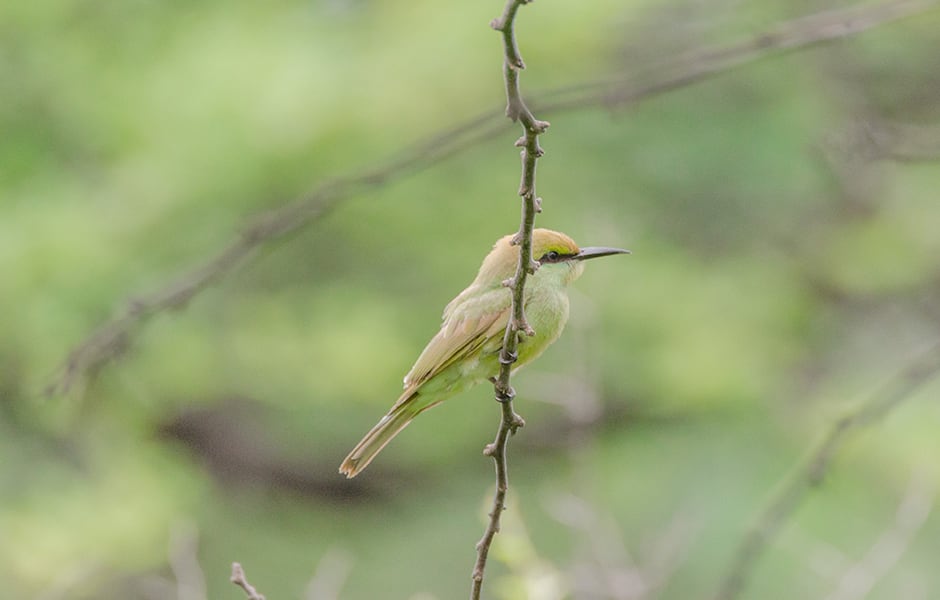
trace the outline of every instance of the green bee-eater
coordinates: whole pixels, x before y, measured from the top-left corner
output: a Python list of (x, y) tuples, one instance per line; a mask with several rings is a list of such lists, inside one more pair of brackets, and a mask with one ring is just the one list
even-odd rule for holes
[[(510, 314), (511, 290), (502, 283), (514, 275), (519, 258), (519, 246), (511, 244), (511, 235), (498, 240), (484, 260), (474, 281), (445, 307), (441, 329), (428, 344), (404, 379), (404, 391), (389, 411), (355, 447), (341, 465), (340, 472), (351, 478), (363, 470), (392, 439), (420, 413), (473, 386), (496, 376), (500, 368), (498, 357)], [(537, 357), (558, 338), (568, 319), (569, 307), (566, 286), (583, 274), (583, 260), (628, 252), (620, 249), (601, 247), (580, 248), (566, 234), (546, 229), (534, 229), (532, 241), (532, 256), (541, 266), (526, 280), (524, 308), (528, 323), (536, 331), (534, 336), (521, 338), (517, 350), (518, 358), (513, 367), (513, 372)]]

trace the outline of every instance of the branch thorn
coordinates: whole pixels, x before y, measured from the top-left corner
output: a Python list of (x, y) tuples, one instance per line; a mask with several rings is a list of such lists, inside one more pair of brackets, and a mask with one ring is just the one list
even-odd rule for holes
[(533, 274), (534, 275), (541, 265), (537, 261), (531, 260), (530, 259), (527, 269), (526, 269), (529, 274)]
[(534, 119), (529, 128), (531, 131), (537, 134), (541, 134), (545, 132), (550, 126), (550, 122)]
[(528, 323), (524, 315), (522, 315), (521, 318), (515, 319), (517, 318), (512, 319), (512, 328), (518, 332), (524, 332), (527, 336), (531, 337), (535, 335), (535, 331)]
[(235, 562), (232, 565), (232, 569), (230, 578), (230, 582), (243, 589), (248, 599), (249, 600), (265, 600), (265, 596), (257, 591), (247, 580), (243, 567), (239, 563)]

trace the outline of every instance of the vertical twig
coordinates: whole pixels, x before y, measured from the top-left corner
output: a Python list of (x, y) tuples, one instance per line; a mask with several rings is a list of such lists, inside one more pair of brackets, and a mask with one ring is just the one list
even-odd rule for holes
[(483, 536), (476, 546), (477, 557), (472, 574), (471, 600), (479, 600), (490, 545), (499, 529), (501, 514), (505, 508), (505, 500), (508, 487), (507, 448), (509, 437), (525, 424), (523, 419), (514, 411), (512, 401), (516, 394), (510, 384), (511, 366), (517, 359), (517, 347), (521, 331), (530, 336), (535, 333), (527, 322), (524, 311), (524, 292), (527, 276), (535, 272), (539, 265), (532, 260), (532, 235), (536, 213), (541, 211), (541, 199), (537, 197), (535, 183), (537, 159), (544, 155), (537, 138), (550, 126), (548, 122), (537, 120), (524, 102), (519, 88), (519, 73), (525, 66), (515, 39), (514, 24), (518, 8), (532, 0), (507, 0), (503, 14), (491, 22), (491, 27), (502, 33), (504, 52), (503, 70), (507, 101), (506, 114), (514, 122), (521, 122), (524, 134), (514, 144), (522, 149), (522, 173), (519, 194), (522, 199), (522, 213), (520, 227), (512, 242), (520, 247), (519, 259), (515, 275), (504, 283), (512, 291), (512, 310), (504, 335), (502, 348), (499, 356), (500, 368), (498, 376), (493, 380), (495, 396), (501, 407), (501, 419), (495, 441), (485, 447), (484, 454), (494, 458), (497, 482), (488, 524)]
[(313, 575), (307, 585), (304, 600), (338, 600), (341, 596), (342, 589), (352, 569), (353, 559), (347, 552), (334, 548), (330, 548), (319, 562)]
[(207, 600), (208, 596), (206, 590), (205, 577), (199, 562), (198, 553), (199, 532), (195, 524), (191, 522), (184, 522), (174, 525), (170, 533), (170, 544), (168, 561), (176, 580), (177, 594), (177, 600)]

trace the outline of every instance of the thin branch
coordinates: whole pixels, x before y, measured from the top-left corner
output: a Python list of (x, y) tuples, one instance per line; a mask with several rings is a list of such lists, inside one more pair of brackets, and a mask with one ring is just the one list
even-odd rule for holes
[[(63, 565), (55, 571), (48, 587), (35, 596), (33, 600), (68, 600), (77, 596), (76, 590), (81, 588), (96, 576), (102, 575), (103, 567), (87, 561), (77, 563), (70, 567)], [(167, 593), (161, 597), (167, 598)]]
[(247, 581), (244, 570), (240, 564), (235, 561), (232, 565), (232, 572), (230, 580), (233, 584), (242, 588), (246, 594), (248, 600), (266, 600), (265, 596), (261, 594)]
[(193, 522), (183, 522), (174, 526), (171, 531), (168, 558), (170, 567), (176, 579), (177, 600), (207, 600), (207, 596), (204, 575), (198, 559), (198, 530)]
[(335, 549), (329, 549), (319, 562), (313, 575), (306, 587), (305, 600), (339, 600), (342, 589), (352, 569), (352, 558), (346, 551)]
[(885, 150), (885, 156), (895, 161), (915, 163), (940, 160), (940, 127), (934, 126), (917, 126), (905, 124), (895, 123), (886, 125), (891, 137), (891, 144)]
[(531, 0), (507, 0), (503, 14), (491, 23), (492, 28), (503, 34), (504, 58), (504, 77), (507, 100), (506, 115), (513, 121), (520, 121), (524, 135), (514, 144), (522, 149), (522, 175), (518, 193), (522, 200), (521, 226), (511, 242), (520, 246), (519, 258), (514, 276), (503, 284), (512, 289), (511, 314), (506, 327), (499, 356), (500, 370), (498, 376), (493, 379), (495, 396), (501, 407), (501, 419), (495, 441), (485, 447), (484, 454), (493, 458), (496, 472), (496, 488), (487, 526), (481, 539), (476, 545), (477, 557), (472, 573), (471, 600), (479, 600), (490, 546), (500, 527), (501, 514), (505, 509), (505, 500), (508, 487), (507, 450), (509, 437), (524, 425), (524, 420), (514, 411), (512, 403), (515, 393), (510, 383), (511, 369), (518, 357), (517, 348), (520, 334), (534, 335), (534, 331), (527, 322), (524, 312), (524, 294), (527, 277), (539, 267), (532, 259), (532, 239), (535, 216), (541, 209), (541, 199), (536, 196), (536, 162), (543, 154), (538, 138), (550, 124), (536, 119), (523, 100), (519, 86), (519, 71), (525, 67), (514, 35), (514, 23), (518, 8)]
[[(124, 352), (136, 330), (155, 314), (183, 308), (189, 301), (251, 259), (263, 247), (310, 225), (343, 201), (422, 170), (507, 131), (509, 126), (496, 111), (482, 114), (444, 130), (405, 150), (396, 152), (389, 162), (351, 177), (328, 181), (295, 202), (262, 214), (215, 255), (170, 279), (168, 283), (151, 293), (129, 300), (116, 316), (92, 332), (73, 348), (46, 390), (46, 395), (66, 394)], [(938, 0), (893, 0), (876, 4), (829, 11), (784, 22), (743, 42), (710, 47), (682, 55), (642, 77), (632, 74), (569, 85), (539, 95), (531, 104), (546, 113), (599, 107), (624, 107), (723, 74), (743, 65), (791, 51), (857, 34), (874, 27), (936, 8)], [(510, 47), (514, 61), (503, 62), (507, 83), (507, 115), (521, 120), (528, 129), (539, 126), (518, 93), (518, 70), (506, 65), (524, 65), (516, 47)], [(493, 24), (509, 23), (519, 3), (509, 2), (503, 16)], [(511, 28), (502, 27), (503, 36), (514, 40)]]
[(933, 10), (938, 7), (938, 0), (893, 0), (887, 2), (826, 11), (782, 22), (742, 41), (684, 53), (663, 64), (657, 65), (646, 77), (639, 77), (634, 73), (604, 80), (589, 81), (553, 91), (546, 95), (554, 99), (545, 104), (535, 104), (542, 111), (556, 111), (578, 109), (600, 105), (611, 107), (624, 107), (660, 95), (761, 60), (859, 34), (875, 27)]
[(936, 495), (935, 487), (924, 474), (915, 473), (910, 482), (907, 490), (896, 511), (894, 520), (890, 527), (882, 533), (861, 559), (845, 571), (834, 591), (825, 600), (862, 600), (868, 596), (872, 590), (899, 562), (925, 524), (933, 509)]
[(869, 160), (890, 160), (909, 163), (930, 162), (940, 160), (940, 128), (936, 125), (915, 125), (906, 123), (889, 121), (878, 117), (870, 116), (855, 125), (861, 131), (861, 135), (854, 136), (858, 147), (866, 148)]
[(489, 514), (489, 520), (483, 536), (476, 546), (477, 556), (472, 574), (471, 600), (479, 600), (489, 551), (492, 542), (500, 527), (501, 514), (505, 507), (505, 501), (508, 488), (508, 478), (506, 449), (509, 436), (526, 423), (513, 409), (511, 400), (500, 401), (502, 416), (495, 441), (484, 448), (484, 455), (492, 457), (495, 463), (497, 484), (494, 495), (492, 508)]
[(782, 484), (752, 524), (736, 551), (730, 566), (720, 584), (715, 600), (732, 600), (742, 593), (759, 560), (780, 529), (799, 507), (809, 491), (821, 484), (830, 466), (834, 456), (852, 433), (874, 423), (891, 411), (940, 373), (940, 346), (935, 346), (920, 356), (904, 369), (885, 387), (851, 412), (834, 423), (813, 449)]

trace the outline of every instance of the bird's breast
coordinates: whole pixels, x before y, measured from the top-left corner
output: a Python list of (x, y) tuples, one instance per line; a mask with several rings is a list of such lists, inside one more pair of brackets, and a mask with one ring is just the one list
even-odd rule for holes
[(563, 290), (545, 289), (535, 288), (527, 298), (526, 307), (526, 317), (529, 324), (536, 333), (531, 337), (524, 337), (519, 347), (519, 366), (535, 359), (560, 336), (568, 319), (569, 305), (567, 294)]

